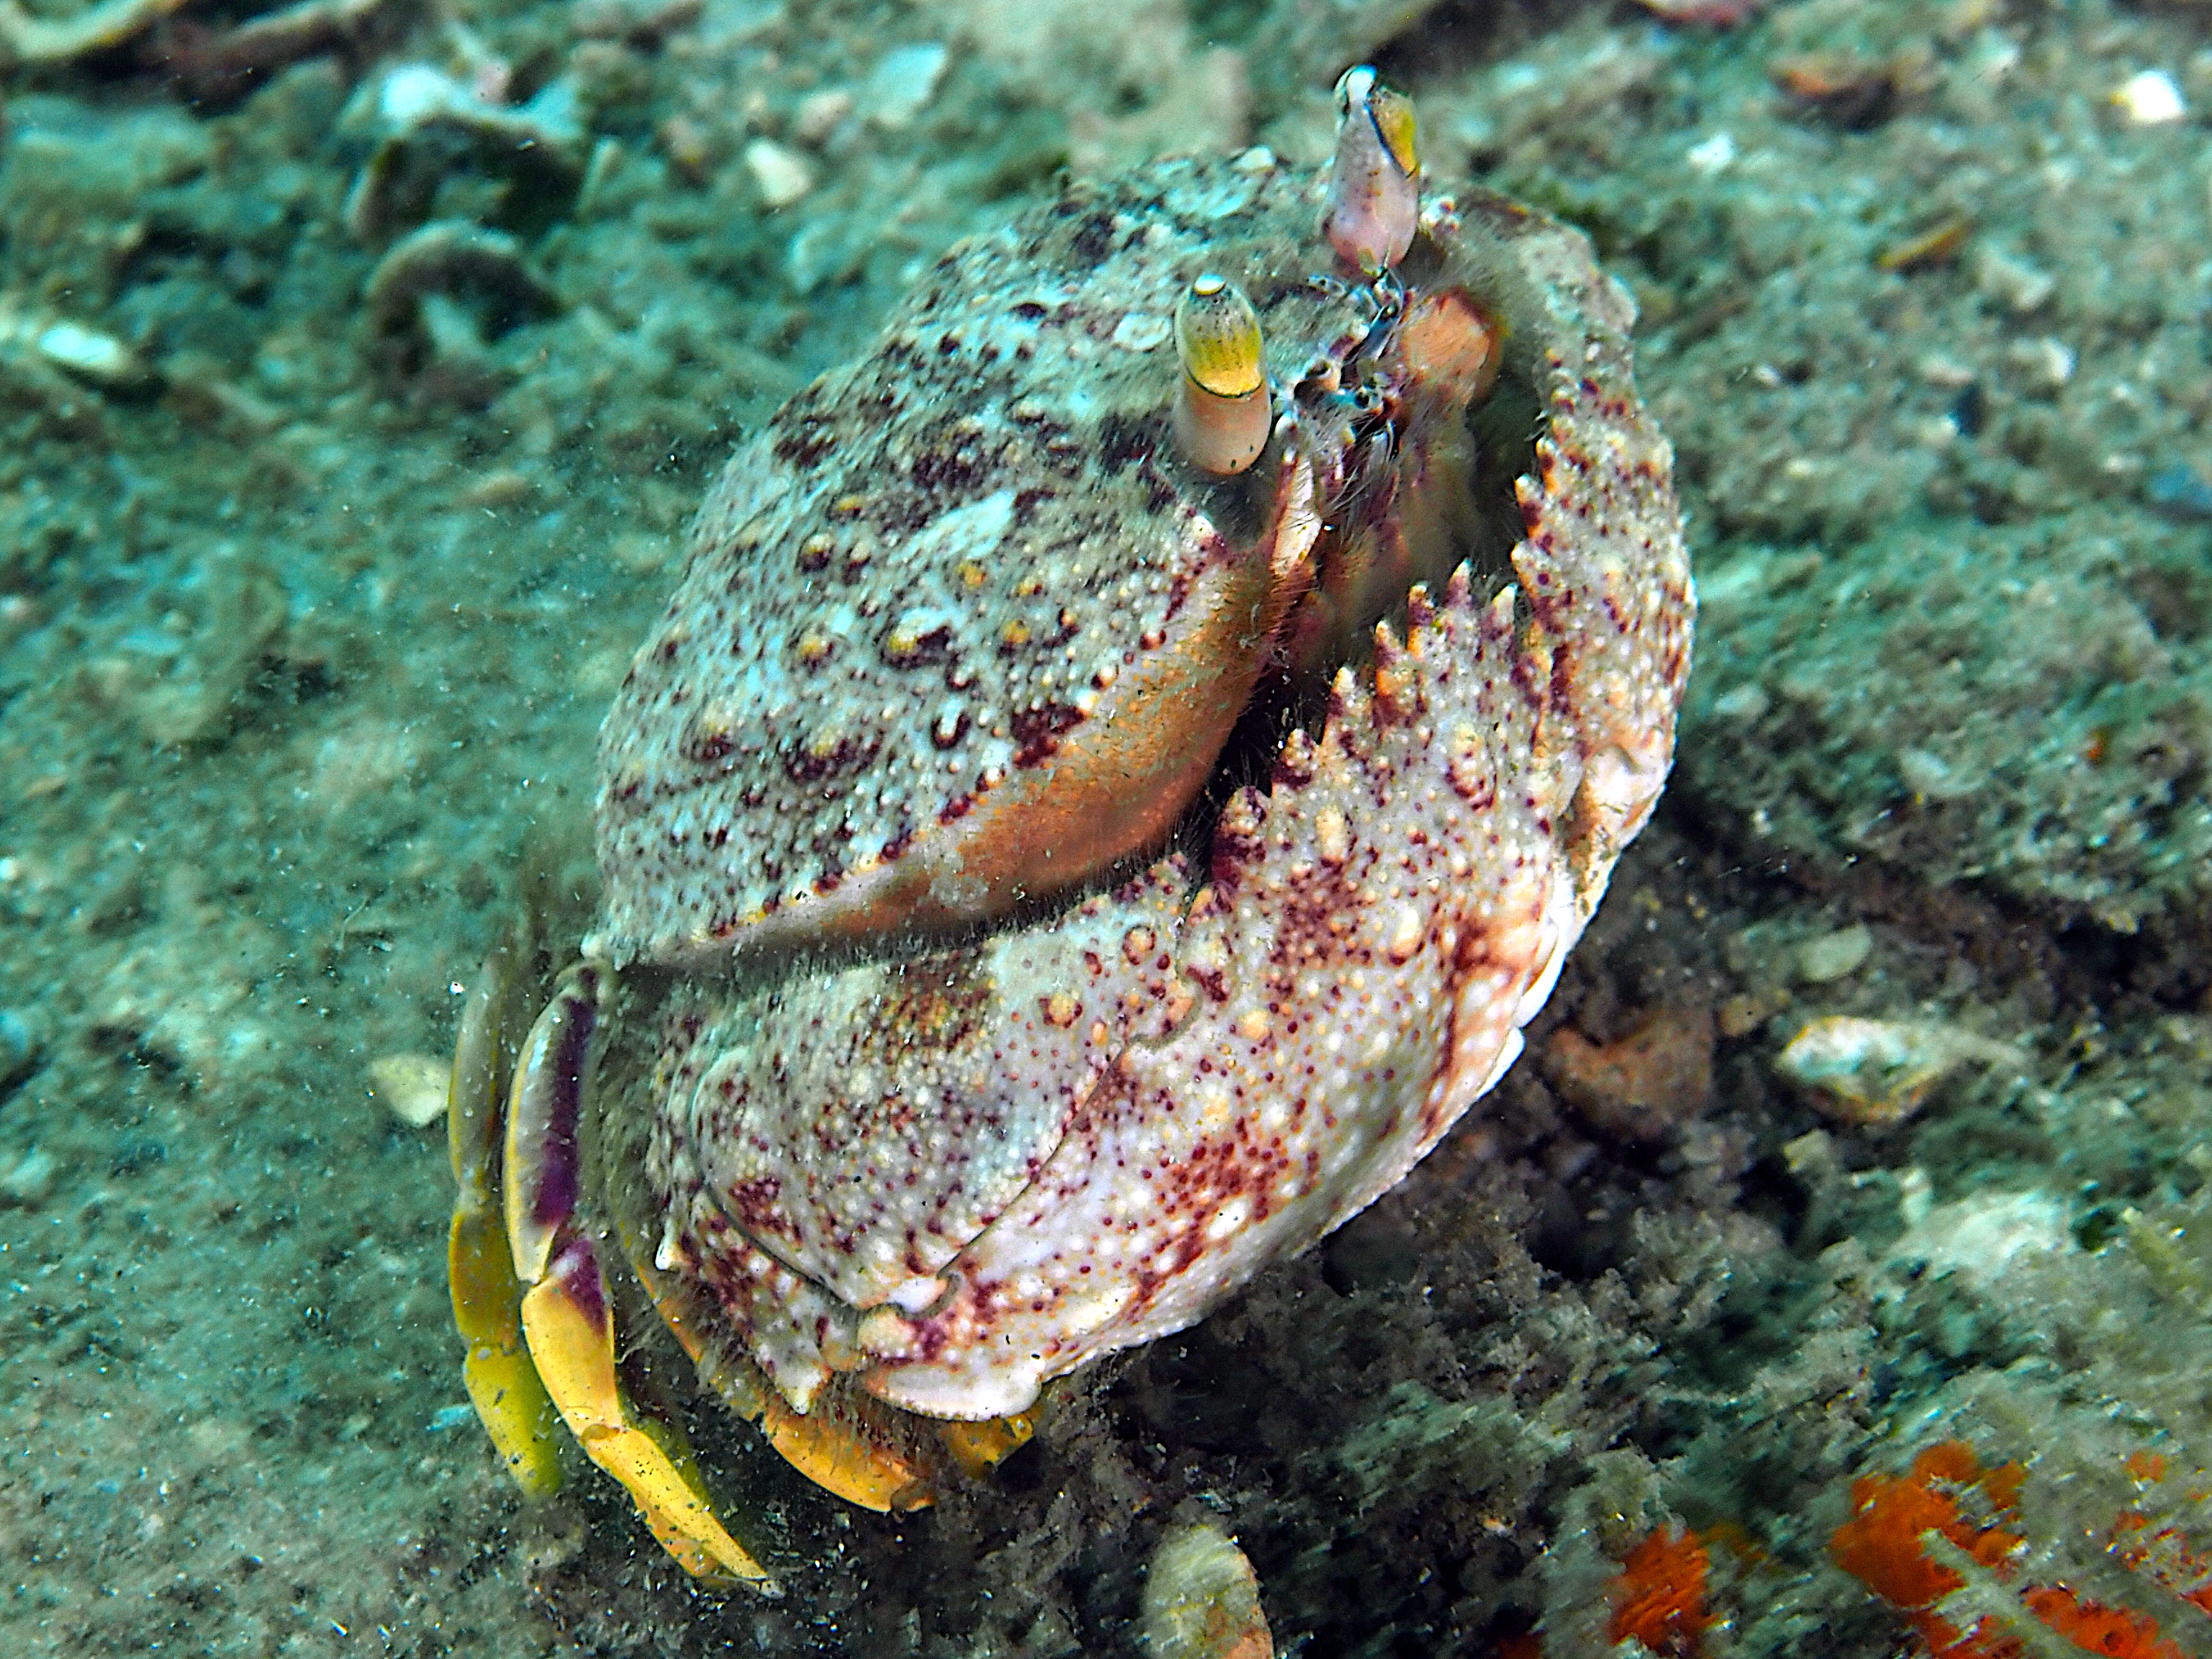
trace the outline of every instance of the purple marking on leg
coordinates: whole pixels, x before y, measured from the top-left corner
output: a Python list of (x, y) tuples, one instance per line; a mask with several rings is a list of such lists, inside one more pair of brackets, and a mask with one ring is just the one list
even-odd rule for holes
[(596, 975), (579, 975), (590, 988), (580, 994), (562, 994), (563, 1014), (553, 1049), (538, 1133), (532, 1206), (532, 1218), (542, 1224), (556, 1225), (568, 1220), (574, 1212), (580, 1184), (579, 1137), (583, 1077), (597, 1024), (599, 1009)]
[(605, 1284), (593, 1246), (588, 1239), (579, 1236), (561, 1249), (549, 1267), (548, 1279), (557, 1285), (562, 1294), (599, 1331), (611, 1332)]
[(579, 1137), (586, 1075), (589, 1069), (601, 998), (601, 979), (590, 969), (580, 969), (563, 986), (534, 1024), (519, 1068), (507, 1133), (505, 1177), (510, 1244), (518, 1273), (528, 1283), (542, 1278), (552, 1249), (573, 1224), (580, 1184)]

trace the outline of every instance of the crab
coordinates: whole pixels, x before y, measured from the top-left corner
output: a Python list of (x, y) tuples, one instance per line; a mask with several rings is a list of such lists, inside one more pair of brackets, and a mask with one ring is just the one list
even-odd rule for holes
[(687, 573), (605, 718), (594, 818), (604, 902), (580, 951), (526, 1032), (526, 950), (495, 952), (465, 1012), (452, 1088), (453, 1298), (477, 1411), (526, 1490), (556, 1483), (557, 1416), (690, 1572), (773, 1590), (773, 1577), (729, 1531), (687, 1449), (634, 1385), (626, 1309), (649, 1303), (718, 1395), (829, 1491), (879, 1510), (913, 1507), (1020, 1444), (1048, 1382), (1199, 1320), (1264, 1268), (1307, 1248), (1390, 1188), (1506, 1071), (1669, 771), (1695, 606), (1667, 447), (1638, 403), (1627, 340), (1633, 307), (1577, 233), (1480, 190), (1421, 201), (1409, 107), (1361, 70), (1346, 76), (1337, 162), (1321, 183), (1267, 155), (1164, 161), (1088, 183), (946, 254), (902, 304), (868, 355), (804, 390), (731, 459), (692, 529)]

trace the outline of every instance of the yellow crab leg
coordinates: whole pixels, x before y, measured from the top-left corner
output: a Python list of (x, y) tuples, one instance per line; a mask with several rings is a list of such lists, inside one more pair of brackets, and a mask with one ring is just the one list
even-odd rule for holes
[(520, 1291), (502, 1227), (495, 1153), (499, 1142), (501, 1097), (512, 1064), (520, 1000), (511, 945), (503, 943), (492, 952), (463, 1013), (448, 1092), (449, 1153), (458, 1192), (449, 1234), (448, 1274), (455, 1326), (466, 1344), (463, 1377), (472, 1402), (501, 1460), (526, 1496), (544, 1497), (557, 1490), (562, 1478), (553, 1437), (553, 1408), (526, 1346), (520, 1323)]
[(526, 1348), (520, 1317), (520, 1291), (495, 1217), (487, 1211), (468, 1215), (457, 1210), (449, 1237), (449, 1272), (458, 1328), (469, 1346), (464, 1359), (464, 1380), (474, 1407), (502, 1462), (526, 1497), (546, 1497), (559, 1490), (562, 1477), (551, 1431), (555, 1419), (552, 1403)]
[(1032, 1411), (977, 1422), (947, 1421), (938, 1425), (939, 1436), (963, 1471), (972, 1478), (980, 1478), (1034, 1437), (1036, 1413)]
[(529, 1034), (518, 1062), (506, 1122), (503, 1202), (514, 1271), (528, 1286), (520, 1301), (521, 1324), (531, 1357), (560, 1415), (591, 1460), (623, 1486), (663, 1548), (695, 1577), (738, 1580), (769, 1595), (780, 1593), (769, 1573), (728, 1534), (716, 1517), (695, 1462), (674, 1425), (646, 1422), (635, 1413), (618, 1386), (612, 1316), (595, 1245), (579, 1228), (576, 1210), (582, 1176), (579, 1142), (608, 976), (603, 968), (588, 962), (570, 969)]
[(695, 1577), (738, 1579), (765, 1593), (777, 1593), (772, 1577), (720, 1526), (689, 1450), (668, 1425), (648, 1425), (633, 1413), (617, 1382), (613, 1327), (594, 1250), (588, 1239), (573, 1239), (549, 1264), (548, 1273), (522, 1299), (522, 1317), (531, 1349), (561, 1414), (588, 1456), (624, 1486), (662, 1547)]

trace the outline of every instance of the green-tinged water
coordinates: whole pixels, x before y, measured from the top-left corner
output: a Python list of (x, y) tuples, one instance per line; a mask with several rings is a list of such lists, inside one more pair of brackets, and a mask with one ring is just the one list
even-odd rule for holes
[[(1146, 1564), (1239, 1583), (1202, 1521), (1241, 1547), (1279, 1654), (1703, 1654), (1719, 1659), (1877, 1659), (1978, 1628), (1966, 1652), (2212, 1654), (2212, 14), (2201, 6), (1797, 0), (1725, 27), (1607, 8), (1143, 1), (1107, 16), (1073, 0), (337, 6), (277, 15), (197, 0), (108, 46), (6, 70), (0, 218), (0, 1653), (1107, 1656), (1175, 1651)], [(487, 949), (587, 836), (598, 720), (679, 575), (684, 526), (730, 448), (817, 373), (854, 355), (943, 248), (1043, 198), (1061, 171), (1255, 145), (1316, 173), (1329, 155), (1337, 73), (1368, 57), (1415, 97), (1432, 188), (1473, 178), (1582, 228), (1638, 302), (1640, 390), (1671, 441), (1704, 603), (1674, 782), (1506, 1079), (1398, 1189), (1193, 1328), (1058, 1384), (1031, 1445), (916, 1514), (886, 1519), (814, 1491), (707, 1400), (672, 1390), (737, 1526), (784, 1582), (781, 1601), (695, 1588), (580, 1455), (560, 1498), (523, 1501), (469, 1411), (447, 1302), (443, 1060)]]

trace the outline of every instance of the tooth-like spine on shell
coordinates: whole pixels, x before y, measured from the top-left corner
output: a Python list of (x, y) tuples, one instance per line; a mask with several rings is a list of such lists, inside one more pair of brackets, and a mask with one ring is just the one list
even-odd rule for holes
[(1217, 823), (1213, 849), (1216, 869), (1234, 868), (1237, 860), (1249, 856), (1259, 846), (1266, 827), (1267, 801), (1257, 789), (1248, 787), (1236, 791), (1225, 804)]
[(1418, 637), (1431, 629), (1436, 622), (1437, 613), (1427, 583), (1416, 583), (1409, 592), (1407, 599), (1407, 619), (1409, 637)]
[(1463, 611), (1469, 607), (1471, 587), (1471, 575), (1468, 566), (1462, 564), (1455, 568), (1448, 581), (1444, 604), (1447, 610)]
[(1297, 787), (1311, 781), (1316, 765), (1315, 742), (1304, 728), (1300, 727), (1292, 731), (1284, 741), (1276, 760), (1274, 776), (1276, 782)]
[(1375, 653), (1372, 672), (1375, 687), (1375, 717), (1379, 723), (1387, 724), (1411, 720), (1419, 712), (1419, 700), (1415, 665), (1407, 660), (1410, 653), (1400, 642), (1387, 619), (1376, 623), (1373, 635)]
[(1324, 742), (1345, 727), (1364, 726), (1372, 715), (1372, 700), (1362, 682), (1362, 678), (1348, 665), (1340, 667), (1332, 683), (1327, 720), (1324, 728)]

